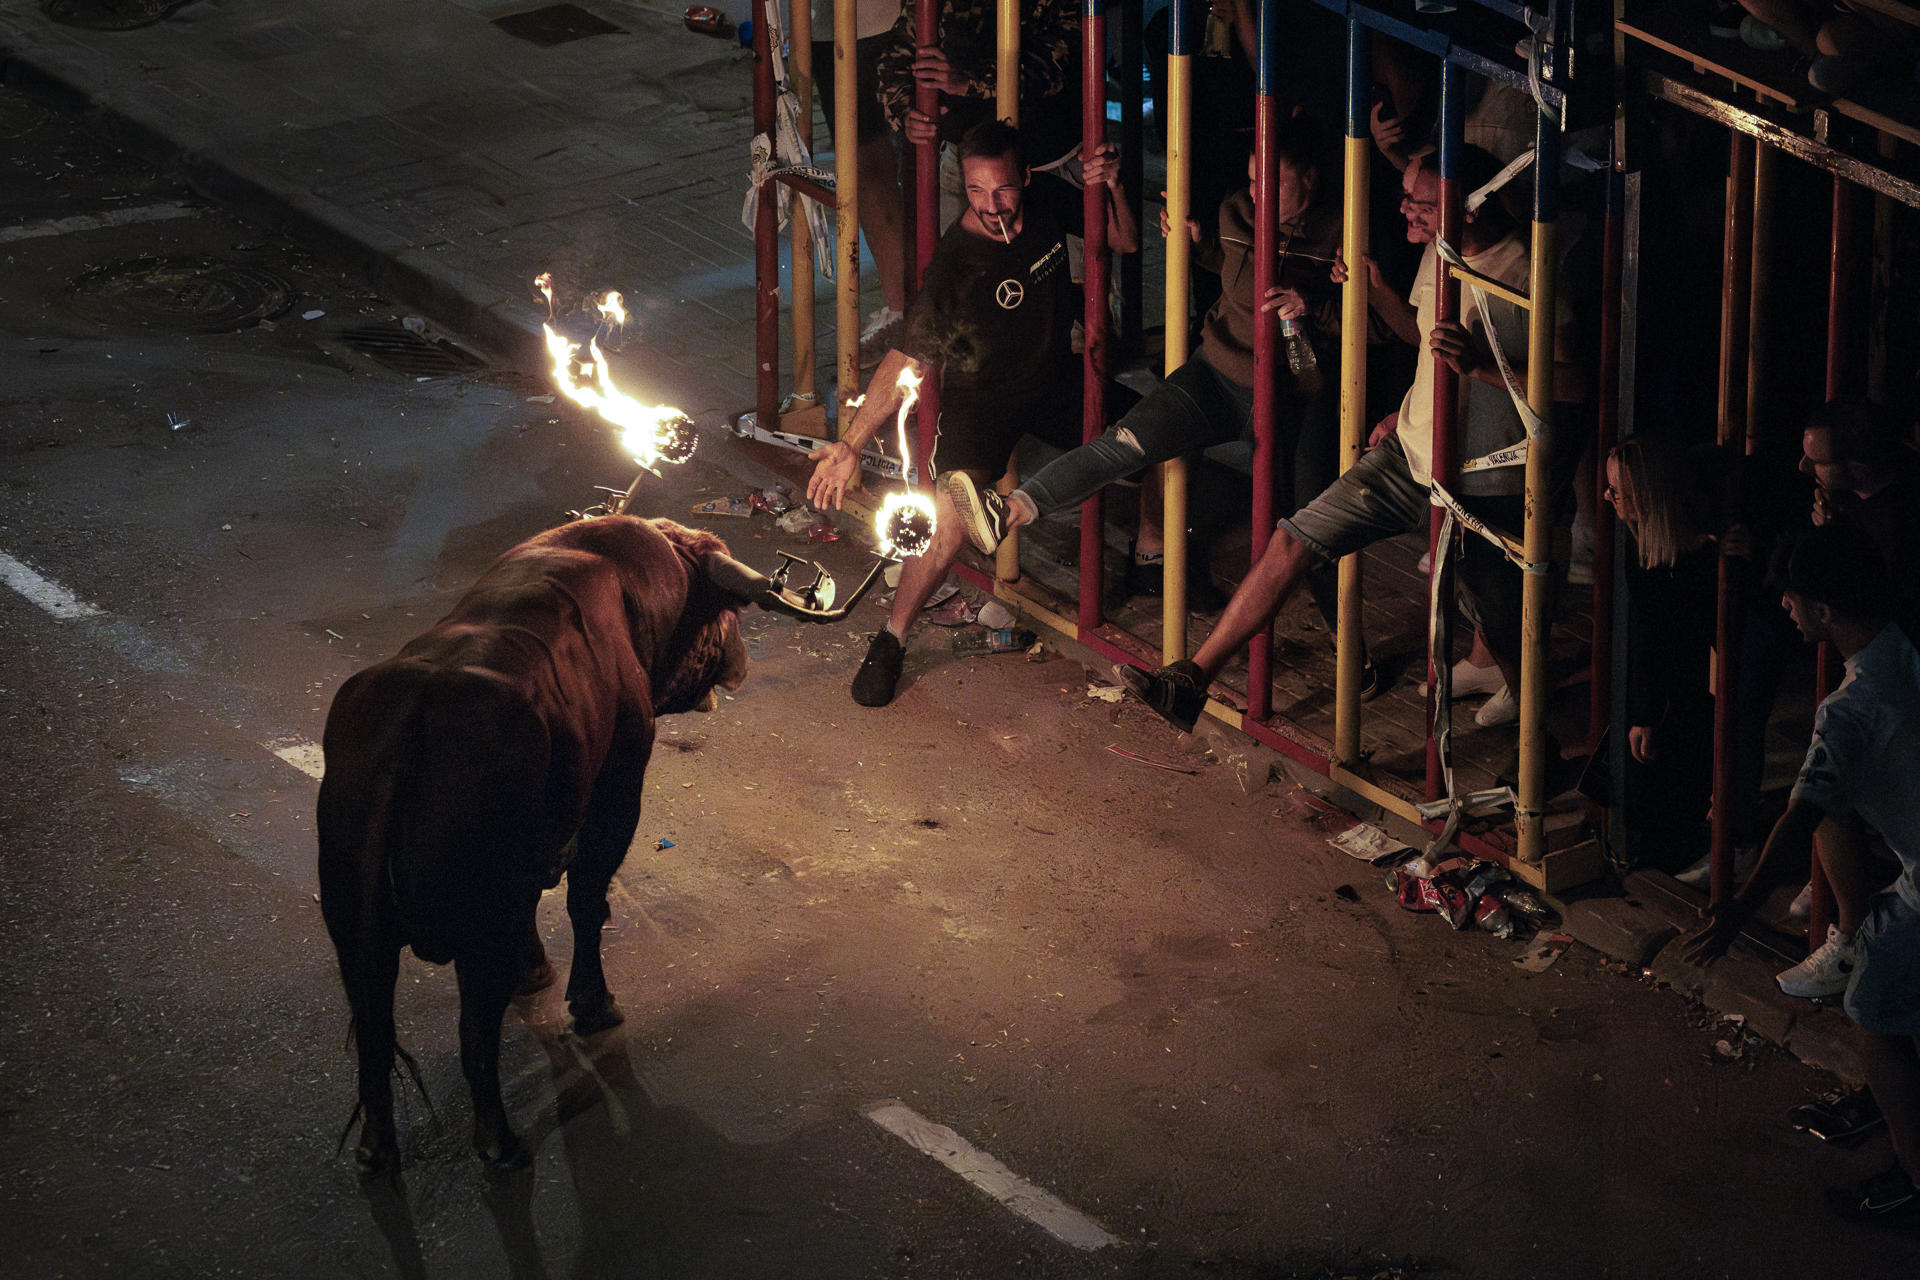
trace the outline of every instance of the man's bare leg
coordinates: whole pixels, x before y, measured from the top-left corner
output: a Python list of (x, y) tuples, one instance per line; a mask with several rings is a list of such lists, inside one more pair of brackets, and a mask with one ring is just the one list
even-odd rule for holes
[(879, 275), (886, 307), (904, 313), (907, 302), (904, 220), (897, 153), (891, 136), (884, 135), (861, 142), (856, 153), (860, 198), (861, 230), (865, 235)]
[[(962, 523), (944, 494), (936, 494), (936, 532), (927, 552), (903, 561), (901, 577), (886, 627), (898, 639), (905, 640), (920, 611), (949, 573), (967, 539)], [(979, 480), (983, 473), (971, 473)]]
[(1262, 555), (1230, 599), (1218, 623), (1192, 659), (1210, 683), (1230, 659), (1270, 625), (1278, 612), (1321, 557), (1283, 527), (1276, 529)]
[(1920, 1040), (1908, 1037), (1882, 1035), (1862, 1030), (1859, 1035), (1869, 1088), (1885, 1120), (1895, 1155), (1908, 1176), (1920, 1186)]

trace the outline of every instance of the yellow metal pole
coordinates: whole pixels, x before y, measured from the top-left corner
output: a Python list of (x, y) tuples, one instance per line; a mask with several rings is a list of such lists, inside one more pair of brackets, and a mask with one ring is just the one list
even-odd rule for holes
[[(1168, 236), (1166, 242), (1164, 336), (1164, 372), (1169, 375), (1189, 361), (1190, 242), (1186, 228), (1191, 212), (1191, 145), (1192, 55), (1178, 41), (1168, 59), (1166, 108)], [(1167, 665), (1187, 657), (1187, 569), (1188, 479), (1186, 458), (1176, 458), (1159, 466), (1163, 495), (1164, 573), (1162, 660)]]
[(996, 113), (1001, 120), (1019, 126), (1019, 82), (1018, 71), (1021, 46), (1019, 0), (996, 0)]
[(1519, 782), (1515, 821), (1519, 858), (1537, 864), (1545, 857), (1546, 751), (1546, 715), (1549, 693), (1550, 579), (1545, 570), (1550, 561), (1552, 420), (1557, 292), (1557, 224), (1550, 201), (1558, 166), (1558, 124), (1542, 114), (1536, 156), (1536, 196), (1531, 248), (1527, 399), (1541, 422), (1540, 433), (1529, 448), (1525, 480), (1523, 555), (1529, 570), (1523, 574), (1521, 680), (1519, 715)]
[[(996, 0), (996, 113), (999, 118), (1017, 126), (1019, 122), (1019, 87), (1018, 68), (1021, 44), (1019, 0)], [(1010, 530), (1000, 543), (995, 555), (995, 578), (1002, 581), (1017, 581), (1020, 577), (1018, 532)], [(1017, 455), (996, 487), (1002, 494), (1009, 493), (1018, 485)]]
[[(802, 213), (801, 197), (794, 195), (790, 232), (791, 320), (795, 356), (793, 389), (795, 396), (811, 396), (816, 392), (815, 349), (815, 286), (812, 260), (813, 242), (809, 221)], [(811, 0), (789, 0), (789, 72), (792, 90), (801, 106), (798, 123), (799, 139), (811, 150), (812, 138)]]
[[(1344, 171), (1342, 257), (1349, 266), (1348, 279), (1342, 290), (1339, 466), (1343, 472), (1358, 462), (1365, 443), (1368, 274), (1363, 263), (1370, 251), (1367, 214), (1370, 198), (1371, 139), (1367, 114), (1371, 81), (1367, 29), (1355, 18), (1349, 18), (1348, 125), (1344, 142)], [(1360, 757), (1359, 689), (1363, 642), (1361, 557), (1351, 554), (1341, 559), (1338, 568), (1334, 751), (1335, 762), (1353, 765)]]
[(856, 25), (856, 0), (833, 0), (833, 34), (835, 69), (835, 100), (832, 105), (835, 123), (836, 225), (836, 270), (837, 292), (836, 320), (837, 422), (843, 426), (852, 420), (847, 401), (861, 394), (859, 280), (857, 73), (855, 51)]

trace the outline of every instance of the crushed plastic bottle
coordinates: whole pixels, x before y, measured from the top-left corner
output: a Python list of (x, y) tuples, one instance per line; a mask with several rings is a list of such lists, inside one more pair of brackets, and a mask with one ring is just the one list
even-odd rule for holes
[(1026, 650), (1038, 640), (1037, 634), (1028, 629), (1007, 627), (964, 631), (955, 634), (952, 644), (952, 652), (957, 655), (988, 653), (1006, 653)]

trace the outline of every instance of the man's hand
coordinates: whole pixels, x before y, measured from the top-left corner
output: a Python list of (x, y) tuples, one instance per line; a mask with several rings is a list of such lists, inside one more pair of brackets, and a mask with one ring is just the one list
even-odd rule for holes
[[(1362, 260), (1366, 270), (1370, 292), (1380, 292), (1386, 289), (1384, 278), (1376, 260), (1370, 256), (1363, 256)], [(1329, 277), (1333, 284), (1343, 285), (1348, 281), (1350, 273), (1344, 258), (1343, 250), (1336, 248), (1334, 261), (1329, 268)]]
[(1297, 319), (1307, 313), (1307, 303), (1298, 290), (1290, 286), (1278, 285), (1269, 289), (1261, 305), (1263, 311), (1276, 313), (1283, 319)]
[(1367, 443), (1368, 448), (1376, 447), (1390, 435), (1397, 428), (1398, 414), (1397, 410), (1385, 416), (1374, 428), (1369, 435)]
[(1388, 104), (1376, 101), (1371, 107), (1369, 117), (1370, 133), (1378, 148), (1387, 156), (1395, 156), (1405, 139), (1406, 132), (1404, 118), (1399, 116), (1382, 116)]
[(1082, 159), (1082, 177), (1085, 186), (1116, 183), (1120, 167), (1118, 147), (1110, 142), (1103, 142), (1092, 154)]
[(1650, 725), (1634, 725), (1629, 728), (1628, 743), (1632, 757), (1642, 765), (1653, 765), (1659, 760), (1659, 754), (1655, 727)]
[(848, 487), (859, 488), (860, 467), (858, 455), (847, 443), (836, 441), (828, 443), (809, 453), (808, 460), (816, 462), (816, 467), (808, 482), (807, 495), (810, 504), (819, 509), (840, 508)]
[(1445, 363), (1462, 377), (1469, 377), (1486, 363), (1486, 355), (1472, 334), (1457, 321), (1445, 320), (1436, 322), (1430, 334), (1429, 345), (1435, 357)]
[(1824, 526), (1834, 521), (1839, 515), (1843, 505), (1836, 493), (1824, 487), (1815, 487), (1810, 515), (1811, 523), (1816, 526)]
[(1689, 964), (1704, 966), (1709, 965), (1723, 955), (1737, 939), (1752, 910), (1735, 897), (1707, 907), (1704, 912), (1706, 920), (1702, 927), (1681, 941), (1682, 959)]
[[(1185, 221), (1189, 241), (1198, 244), (1201, 239), (1201, 230), (1197, 221), (1189, 216)], [(1163, 238), (1171, 234), (1171, 226), (1168, 210), (1163, 203), (1159, 213), (1160, 231)], [(1160, 194), (1163, 201), (1167, 200), (1167, 192), (1163, 189)]]
[(937, 137), (937, 122), (930, 116), (916, 108), (910, 108), (903, 121), (902, 131), (909, 144), (922, 145), (934, 143)]
[(975, 82), (972, 77), (952, 67), (943, 51), (937, 45), (917, 49), (912, 66), (913, 74), (917, 83), (930, 86), (942, 93), (954, 96), (971, 96)]

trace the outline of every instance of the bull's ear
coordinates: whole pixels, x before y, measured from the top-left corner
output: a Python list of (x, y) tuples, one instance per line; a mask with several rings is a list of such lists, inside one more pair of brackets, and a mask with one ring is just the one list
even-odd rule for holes
[(742, 604), (765, 604), (777, 594), (770, 579), (737, 559), (720, 552), (709, 552), (700, 558), (709, 579), (717, 588), (736, 599)]

